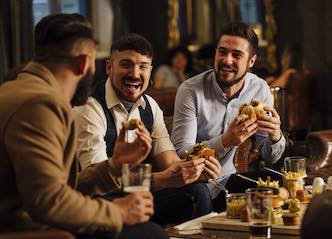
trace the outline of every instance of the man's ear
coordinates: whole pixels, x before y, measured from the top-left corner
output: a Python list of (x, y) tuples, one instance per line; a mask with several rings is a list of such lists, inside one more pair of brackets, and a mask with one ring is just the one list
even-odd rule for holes
[(108, 58), (105, 63), (105, 67), (107, 75), (110, 76), (112, 72), (112, 65), (111, 58)]
[(252, 56), (249, 60), (248, 64), (249, 68), (252, 68), (254, 65), (257, 58), (257, 55), (256, 54)]
[(89, 63), (88, 60), (89, 60), (87, 55), (79, 55), (77, 59), (77, 63), (76, 68), (78, 76), (79, 75), (85, 75), (89, 67)]

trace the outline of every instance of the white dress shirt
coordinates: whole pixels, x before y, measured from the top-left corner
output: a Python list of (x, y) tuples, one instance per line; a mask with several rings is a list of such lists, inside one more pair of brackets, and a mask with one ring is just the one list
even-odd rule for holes
[[(106, 143), (104, 139), (107, 129), (107, 121), (102, 107), (96, 99), (90, 97), (86, 105), (74, 108), (75, 118), (78, 130), (78, 147), (77, 154), (82, 168), (86, 168), (92, 164), (98, 163), (108, 159), (106, 152)], [(121, 101), (117, 96), (113, 89), (109, 78), (105, 85), (105, 94), (107, 106), (113, 117), (118, 135), (122, 125), (122, 121), (136, 118), (140, 119), (139, 106), (145, 108), (146, 103), (143, 97), (140, 97), (134, 104), (129, 113)], [(153, 122), (151, 135), (152, 141), (152, 153), (154, 157), (165, 151), (171, 150), (175, 150), (170, 140), (168, 132), (164, 122), (162, 111), (155, 100), (151, 96), (146, 95), (151, 107), (153, 118)], [(136, 137), (135, 130), (128, 130), (126, 137), (128, 142), (132, 142)]]

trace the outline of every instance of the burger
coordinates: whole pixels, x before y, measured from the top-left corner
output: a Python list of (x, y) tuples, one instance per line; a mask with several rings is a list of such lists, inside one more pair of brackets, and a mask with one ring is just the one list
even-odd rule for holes
[(240, 108), (239, 113), (240, 115), (244, 114), (249, 116), (250, 118), (253, 117), (262, 115), (266, 114), (266, 111), (264, 109), (264, 103), (260, 100), (255, 98), (251, 100), (250, 104), (242, 104)]
[(215, 150), (210, 148), (209, 147), (205, 145), (200, 143), (193, 146), (193, 150), (190, 152), (186, 151), (186, 159), (192, 160), (200, 158), (203, 158), (208, 159), (209, 157), (210, 156), (215, 157)]
[(282, 187), (279, 187), (277, 191), (278, 193), (272, 196), (272, 223), (275, 224), (283, 224), (283, 211), (282, 207), (284, 206), (285, 200), (287, 200), (289, 197), (289, 193), (286, 188)]
[(133, 130), (137, 128), (139, 124), (140, 120), (138, 119), (129, 119), (131, 120), (126, 120), (122, 122), (122, 125), (125, 130)]

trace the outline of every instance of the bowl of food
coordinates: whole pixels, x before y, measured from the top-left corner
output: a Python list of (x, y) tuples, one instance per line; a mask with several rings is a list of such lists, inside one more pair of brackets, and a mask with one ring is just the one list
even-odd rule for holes
[(268, 175), (266, 181), (265, 181), (260, 177), (259, 177), (257, 182), (257, 186), (261, 188), (266, 188), (272, 190), (273, 194), (275, 195), (279, 194), (279, 181), (277, 180), (271, 180), (271, 177), (269, 176)]
[(297, 191), (305, 189), (304, 188), (304, 178), (307, 176), (305, 172), (297, 172), (285, 171), (284, 174), (284, 183), (285, 189), (286, 187), (289, 192), (290, 196), (291, 197), (293, 198), (297, 196)]
[(300, 218), (300, 217), (299, 213), (295, 213), (287, 212), (288, 213), (284, 213), (282, 216), (283, 221), (284, 225), (299, 225), (301, 223)]
[(226, 195), (226, 209), (227, 217), (230, 218), (234, 218), (239, 219), (241, 214), (241, 210), (246, 206), (246, 194), (242, 193), (233, 193)]

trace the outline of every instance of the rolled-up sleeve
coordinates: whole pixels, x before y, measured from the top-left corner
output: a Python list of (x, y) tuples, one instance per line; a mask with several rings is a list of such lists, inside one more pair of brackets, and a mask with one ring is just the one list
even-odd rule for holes
[(264, 137), (256, 136), (257, 143), (262, 145), (261, 148), (260, 153), (262, 157), (263, 158), (269, 162), (271, 163), (275, 163), (276, 162), (281, 158), (285, 148), (286, 141), (284, 136), (282, 135), (280, 139), (276, 142), (274, 143)]
[(170, 137), (164, 121), (163, 113), (162, 111), (154, 99), (153, 99), (149, 96), (147, 96), (148, 99), (151, 106), (153, 117), (153, 123), (151, 135), (152, 141), (152, 148), (153, 156), (155, 157), (161, 153), (167, 151), (171, 150), (175, 150), (175, 149), (170, 139)]
[(171, 136), (172, 141), (176, 150), (178, 154), (181, 158), (185, 157), (185, 150), (191, 150), (193, 145), (196, 143), (197, 133), (197, 122), (196, 107), (194, 97), (188, 88), (183, 85), (181, 85), (178, 90), (176, 96), (174, 108), (173, 128)]
[(105, 115), (101, 106), (95, 99), (91, 98), (90, 97), (86, 105), (74, 108), (75, 119), (77, 127), (78, 142), (77, 153), (81, 166), (84, 169), (90, 166), (90, 165), (102, 162), (108, 159), (106, 152), (106, 143), (104, 139), (106, 132), (107, 128), (107, 124)]

